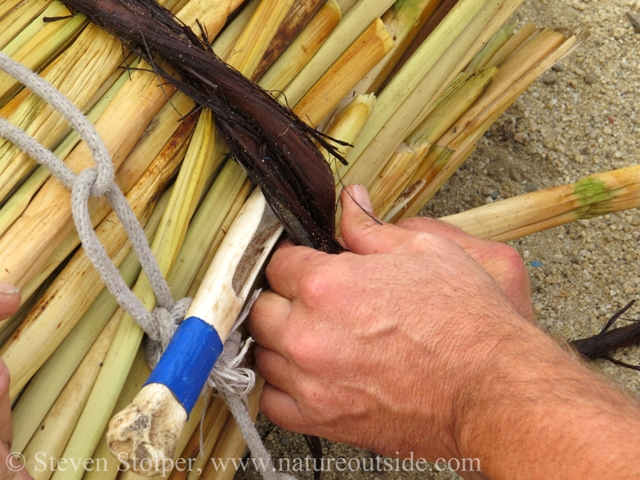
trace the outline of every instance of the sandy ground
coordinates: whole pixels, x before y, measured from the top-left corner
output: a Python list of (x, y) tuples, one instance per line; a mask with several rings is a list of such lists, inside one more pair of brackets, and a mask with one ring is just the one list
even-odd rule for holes
[[(482, 140), (476, 152), (427, 207), (424, 213), (437, 217), (455, 213), (533, 190), (574, 182), (587, 175), (639, 163), (637, 140), (640, 135), (640, 122), (635, 113), (640, 103), (640, 33), (635, 32), (625, 13), (631, 10), (640, 13), (640, 1), (614, 0), (528, 0), (523, 3), (515, 18), (520, 26), (527, 20), (555, 29), (585, 24), (591, 31), (591, 38), (544, 79), (536, 82), (499, 120)], [(561, 338), (574, 339), (595, 334), (612, 314), (640, 293), (638, 238), (640, 231), (640, 214), (635, 210), (559, 227), (512, 242), (524, 259), (531, 276), (534, 308), (542, 329)], [(275, 429), (268, 437), (268, 447), (276, 459), (304, 459), (309, 451), (300, 436)], [(459, 479), (453, 472), (338, 472), (323, 473), (322, 478), (385, 479)], [(602, 368), (634, 391), (640, 390), (640, 373), (599, 361)], [(370, 459), (372, 454), (341, 445), (324, 442), (324, 457)], [(621, 361), (640, 364), (640, 348), (629, 348), (614, 355)], [(237, 479), (257, 478), (254, 472), (238, 473)], [(313, 478), (310, 473), (294, 472), (298, 478)], [(627, 316), (639, 319), (640, 308)], [(261, 429), (268, 423), (262, 418)]]

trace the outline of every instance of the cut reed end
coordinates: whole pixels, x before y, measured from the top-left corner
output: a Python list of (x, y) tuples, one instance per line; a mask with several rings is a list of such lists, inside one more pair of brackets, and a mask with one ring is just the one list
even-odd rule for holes
[(149, 477), (163, 474), (167, 470), (166, 465), (170, 465), (183, 428), (187, 419), (187, 414), (182, 406), (166, 386), (159, 384), (151, 384), (144, 387), (127, 408), (115, 416), (110, 422), (107, 437), (107, 443), (112, 453), (120, 462), (128, 464), (131, 469), (140, 475)]
[[(376, 98), (373, 94), (365, 94), (357, 97), (349, 104), (345, 108), (339, 115), (337, 119), (330, 125), (326, 133), (328, 137), (342, 140), (345, 144), (336, 146), (338, 151), (345, 158), (359, 136), (370, 116), (375, 106)], [(323, 148), (322, 153), (330, 164), (335, 177), (334, 179), (336, 184), (340, 184), (340, 178), (348, 167), (340, 163)]]
[(376, 19), (365, 31), (345, 52), (310, 90), (294, 108), (294, 112), (304, 118), (310, 125), (317, 125), (327, 116), (360, 80), (384, 58), (394, 45), (392, 37), (384, 24), (380, 19)]
[[(372, 94), (364, 94), (357, 97), (346, 106), (340, 113), (337, 118), (333, 120), (326, 132), (327, 136), (342, 140), (343, 142), (352, 143), (356, 140), (359, 134), (372, 112), (376, 102), (376, 97)], [(343, 148), (338, 151), (344, 155), (348, 149)]]

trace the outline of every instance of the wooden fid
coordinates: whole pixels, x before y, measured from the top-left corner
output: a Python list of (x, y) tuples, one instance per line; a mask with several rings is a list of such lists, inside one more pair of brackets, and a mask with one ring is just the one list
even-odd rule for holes
[(183, 322), (174, 336), (167, 350), (142, 389), (129, 406), (110, 421), (107, 442), (113, 455), (140, 475), (155, 476), (167, 471), (188, 415), (196, 401), (248, 295), (258, 273), (283, 230), (278, 220), (272, 212), (260, 190), (256, 189), (244, 205), (222, 243)]

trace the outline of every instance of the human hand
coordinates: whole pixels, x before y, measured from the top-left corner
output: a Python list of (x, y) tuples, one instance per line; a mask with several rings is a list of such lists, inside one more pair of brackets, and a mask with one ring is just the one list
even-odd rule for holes
[(519, 253), (515, 249), (504, 244), (481, 239), (469, 235), (453, 225), (427, 217), (413, 217), (399, 222), (396, 225), (405, 229), (443, 236), (457, 244), (490, 275), (502, 290), (520, 315), (536, 326), (537, 321), (533, 312), (529, 277)]
[[(12, 440), (12, 428), (11, 409), (9, 393), (10, 379), (10, 374), (3, 360), (0, 358), (0, 478), (4, 479), (21, 480), (26, 480), (31, 478), (26, 469), (20, 468), (20, 464), (19, 460), (13, 458), (10, 453)], [(21, 297), (19, 290), (11, 285), (0, 284), (0, 320), (6, 319), (16, 311), (20, 305)]]
[[(267, 382), (260, 406), (267, 417), (284, 428), (358, 446), (386, 455), (405, 456), (410, 452), (428, 459), (460, 457), (455, 424), (476, 380), (491, 368), (492, 358), (506, 337), (526, 337), (536, 330), (523, 317), (533, 320), (528, 291), (528, 280), (521, 260), (510, 247), (472, 238), (451, 226), (432, 220), (410, 220), (398, 226), (376, 223), (344, 192), (341, 229), (348, 252), (338, 255), (328, 255), (308, 248), (286, 245), (276, 251), (266, 271), (272, 290), (262, 294), (250, 313), (250, 330), (258, 345), (255, 354), (258, 367)], [(363, 208), (370, 207), (364, 188), (355, 186), (348, 190)]]

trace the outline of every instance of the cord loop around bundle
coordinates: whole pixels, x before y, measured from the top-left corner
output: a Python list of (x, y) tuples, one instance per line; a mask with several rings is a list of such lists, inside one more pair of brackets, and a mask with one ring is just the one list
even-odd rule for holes
[[(26, 67), (0, 52), (0, 69), (17, 79), (58, 111), (80, 135), (88, 147), (95, 161), (95, 167), (85, 169), (77, 175), (50, 151), (25, 132), (4, 119), (0, 118), (0, 135), (10, 141), (46, 168), (71, 191), (71, 209), (76, 228), (86, 253), (109, 290), (124, 310), (131, 315), (150, 338), (147, 357), (152, 367), (156, 364), (185, 315), (191, 300), (187, 298), (174, 302), (170, 289), (155, 259), (141, 226), (122, 192), (116, 184), (113, 164), (106, 147), (89, 121), (67, 98), (52, 85)], [(148, 278), (157, 300), (157, 308), (150, 313), (125, 283), (96, 234), (91, 219), (89, 203), (91, 197), (105, 197), (122, 224), (144, 271)], [(242, 371), (236, 378), (247, 377)]]
[[(124, 310), (131, 315), (149, 337), (146, 353), (147, 360), (151, 367), (155, 366), (187, 312), (191, 299), (187, 298), (174, 302), (170, 289), (160, 270), (141, 226), (123, 194), (115, 182), (114, 166), (106, 147), (89, 121), (69, 100), (52, 85), (32, 71), (0, 51), (0, 69), (17, 79), (57, 110), (80, 135), (88, 147), (95, 161), (95, 167), (85, 169), (77, 175), (50, 151), (25, 132), (0, 117), (0, 135), (14, 144), (47, 169), (71, 191), (71, 209), (77, 231), (86, 253), (109, 290)], [(253, 296), (241, 314), (220, 358), (214, 367), (205, 388), (215, 388), (227, 403), (239, 426), (248, 445), (254, 456), (271, 461), (270, 455), (263, 444), (247, 409), (246, 396), (255, 385), (255, 374), (251, 369), (240, 367), (250, 345), (250, 340), (242, 344), (241, 335), (234, 331), (246, 316), (257, 295)], [(104, 197), (110, 204), (123, 226), (157, 299), (157, 306), (154, 312), (149, 312), (126, 284), (94, 231), (89, 208), (90, 197)], [(273, 480), (292, 477), (276, 473), (274, 469), (267, 469), (261, 473), (266, 480)]]

